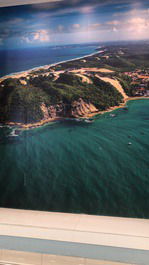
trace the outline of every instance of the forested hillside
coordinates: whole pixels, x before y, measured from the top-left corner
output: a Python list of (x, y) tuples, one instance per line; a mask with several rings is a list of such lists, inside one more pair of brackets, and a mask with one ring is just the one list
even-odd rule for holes
[[(81, 98), (85, 104), (93, 104), (97, 110), (104, 110), (112, 106), (119, 105), (123, 100), (122, 96), (112, 85), (101, 80), (95, 77), (91, 77), (92, 84), (83, 83), (80, 77), (70, 73), (62, 73), (56, 81), (54, 81), (52, 75), (46, 76), (38, 76), (25, 81), (26, 83), (24, 86), (19, 79), (14, 79), (10, 78), (3, 81), (0, 85), (0, 116), (1, 122), (5, 122), (9, 121), (25, 123), (31, 123), (39, 121), (45, 118), (44, 110), (41, 106), (47, 107), (49, 117), (53, 117), (53, 112), (55, 116), (71, 117), (75, 116), (74, 107), (74, 102), (79, 104)], [(76, 117), (81, 115), (76, 112)], [(73, 109), (73, 115), (72, 112), (72, 107)]]

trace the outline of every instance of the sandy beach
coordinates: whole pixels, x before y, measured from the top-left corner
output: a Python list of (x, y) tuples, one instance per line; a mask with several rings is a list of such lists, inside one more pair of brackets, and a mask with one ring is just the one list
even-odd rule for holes
[(2, 77), (0, 77), (0, 83), (5, 80), (9, 78), (17, 78), (17, 79), (21, 78), (25, 78), (31, 74), (32, 74), (37, 71), (42, 70), (48, 70), (51, 66), (51, 68), (60, 64), (66, 63), (69, 62), (78, 60), (90, 57), (94, 55), (96, 55), (100, 54), (104, 52), (104, 50), (100, 50), (102, 51), (98, 51), (94, 53), (91, 53), (91, 54), (80, 57), (75, 58), (70, 60), (66, 60), (51, 64), (47, 65), (45, 65), (33, 68), (23, 71), (9, 74), (10, 75), (6, 75)]
[(35, 123), (22, 124), (22, 123), (9, 122), (4, 125), (6, 125), (14, 127), (17, 126), (15, 127), (26, 129), (30, 129), (39, 127), (51, 122), (56, 121), (62, 120), (65, 118), (61, 117), (55, 117), (57, 118), (53, 118), (45, 119)]

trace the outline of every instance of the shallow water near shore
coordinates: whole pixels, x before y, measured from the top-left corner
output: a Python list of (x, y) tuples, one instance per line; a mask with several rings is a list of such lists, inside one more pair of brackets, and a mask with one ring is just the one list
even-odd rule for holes
[(28, 209), (94, 214), (100, 215), (121, 216), (149, 218), (149, 170), (148, 166), (149, 156), (149, 100), (136, 100), (128, 102), (128, 110), (118, 109), (112, 112), (115, 116), (108, 113), (102, 115), (95, 118), (93, 123), (89, 123), (73, 121), (63, 121), (54, 123), (35, 129), (24, 131), (17, 137), (9, 136), (11, 131), (10, 128), (0, 128), (0, 207), (8, 207)]

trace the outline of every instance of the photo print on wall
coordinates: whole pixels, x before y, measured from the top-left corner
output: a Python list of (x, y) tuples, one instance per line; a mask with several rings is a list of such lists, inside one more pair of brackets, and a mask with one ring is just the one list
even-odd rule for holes
[(126, 0), (118, 1), (81, 0), (73, 1), (60, 0), (50, 3), (14, 6), (0, 8), (0, 157), (0, 207), (91, 214), (98, 215), (149, 218), (149, 170), (148, 166), (149, 156), (149, 25), (149, 1)]

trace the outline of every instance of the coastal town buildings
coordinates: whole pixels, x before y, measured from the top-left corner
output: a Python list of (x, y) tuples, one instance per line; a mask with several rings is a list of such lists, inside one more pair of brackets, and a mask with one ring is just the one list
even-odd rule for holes
[(149, 95), (149, 70), (148, 68), (146, 69), (136, 69), (135, 71), (129, 72), (125, 72), (124, 74), (129, 77), (131, 78), (131, 84), (135, 90), (135, 96), (143, 96), (148, 97)]

